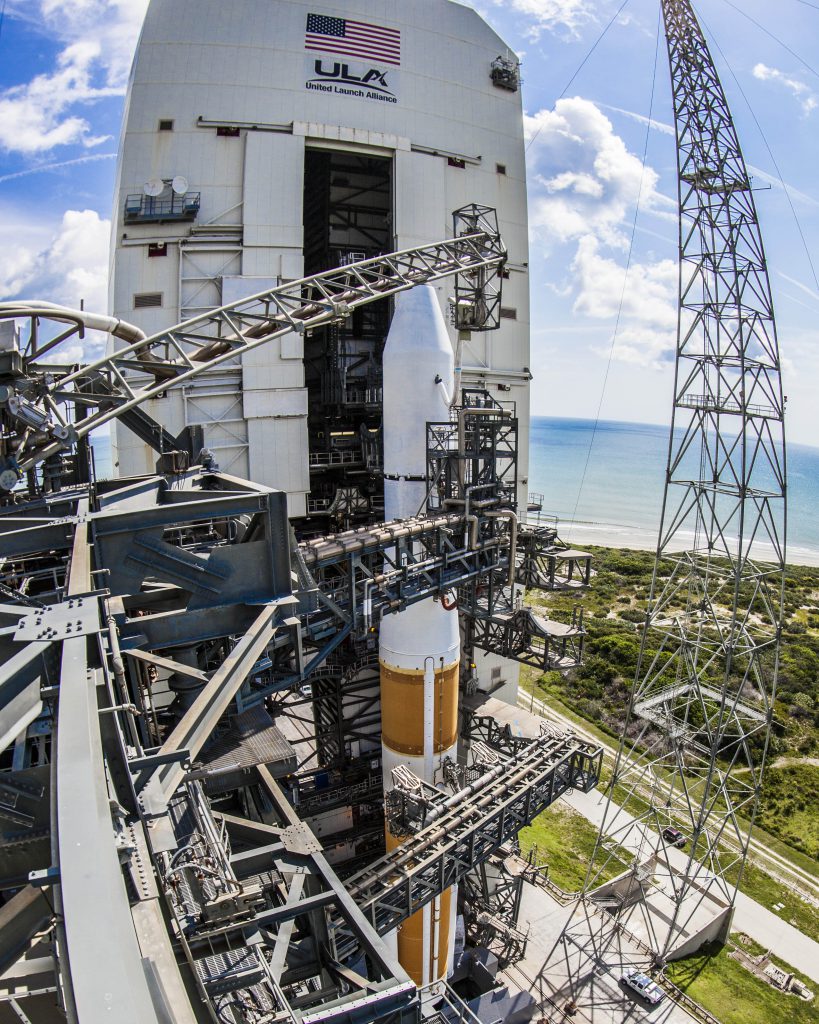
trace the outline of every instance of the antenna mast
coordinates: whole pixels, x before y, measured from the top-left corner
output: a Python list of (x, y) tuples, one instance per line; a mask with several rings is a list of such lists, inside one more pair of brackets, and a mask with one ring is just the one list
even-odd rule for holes
[(634, 687), (604, 819), (587, 882), (589, 896), (609, 857), (602, 843), (606, 834), (638, 854), (629, 880), (621, 880), (616, 899), (622, 915), (642, 908), (643, 932), (658, 959), (667, 960), (722, 914), (726, 930), (747, 856), (770, 735), (778, 664), (785, 566), (786, 474), (780, 361), (768, 275), (751, 185), (727, 102), (704, 37), (688, 0), (662, 0), (671, 76), (678, 153), (679, 235), (679, 311), (674, 405), (664, 501), (653, 581)]

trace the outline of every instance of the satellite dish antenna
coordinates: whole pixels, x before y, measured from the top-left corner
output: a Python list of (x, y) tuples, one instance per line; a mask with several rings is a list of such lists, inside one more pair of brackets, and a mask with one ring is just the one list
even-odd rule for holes
[(179, 195), (183, 195), (188, 191), (189, 185), (188, 179), (181, 175), (176, 175), (172, 180), (172, 189), (175, 194)]
[(153, 197), (157, 197), (164, 191), (165, 185), (164, 181), (159, 178), (151, 178), (143, 185), (143, 191), (146, 196)]

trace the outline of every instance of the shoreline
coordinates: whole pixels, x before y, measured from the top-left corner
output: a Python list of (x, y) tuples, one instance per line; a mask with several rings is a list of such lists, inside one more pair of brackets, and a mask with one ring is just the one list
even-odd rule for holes
[[(641, 551), (655, 552), (657, 547), (657, 532), (649, 529), (618, 524), (577, 520), (572, 524), (557, 517), (559, 538), (571, 547), (581, 548), (585, 545), (612, 548), (623, 548)], [(793, 547), (786, 551), (786, 565), (809, 567), (819, 567), (819, 552), (809, 548)], [(767, 560), (761, 550), (757, 556), (761, 561)], [(533, 517), (528, 521), (537, 523), (537, 517)]]

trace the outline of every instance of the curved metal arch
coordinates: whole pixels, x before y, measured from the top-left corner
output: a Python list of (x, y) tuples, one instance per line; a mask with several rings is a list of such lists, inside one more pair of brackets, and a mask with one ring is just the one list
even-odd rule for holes
[[(479, 275), (483, 291), (487, 269), (494, 270), (500, 280), (499, 270), (506, 258), (506, 250), (498, 230), (496, 212), (490, 208), (471, 205), (454, 212), (454, 236), (450, 239), (380, 256), (290, 282), (198, 316), (147, 338), (137, 336), (119, 349), (87, 364), (62, 366), (38, 361), (47, 348), (50, 358), (57, 350), (54, 340), (21, 361), (18, 385), (5, 387), (0, 406), (18, 430), (12, 447), (18, 472), (23, 473), (51, 456), (67, 449), (91, 431), (200, 374), (293, 331), (301, 333), (329, 323), (342, 321), (359, 307), (413, 287), (458, 274), (467, 282)], [(72, 325), (58, 338), (60, 343), (83, 332), (88, 315), (55, 307), (51, 313), (45, 305), (30, 303), (28, 309), (18, 303), (0, 312), (0, 319), (30, 318), (33, 333), (41, 316)], [(126, 324), (97, 324), (110, 318), (94, 317), (90, 327), (100, 327), (121, 338), (129, 338)], [(59, 408), (64, 402), (84, 406), (86, 417), (73, 423)]]

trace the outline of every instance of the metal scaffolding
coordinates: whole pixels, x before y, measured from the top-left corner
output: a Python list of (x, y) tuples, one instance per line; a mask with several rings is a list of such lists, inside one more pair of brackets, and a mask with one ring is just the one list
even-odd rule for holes
[[(633, 693), (610, 790), (611, 797), (586, 885), (591, 889), (607, 865), (604, 837), (639, 850), (633, 874), (616, 892), (622, 914), (654, 899), (653, 873), (668, 872), (670, 904), (665, 917), (649, 915), (649, 942), (658, 958), (667, 959), (682, 942), (701, 932), (714, 907), (731, 907), (741, 879), (762, 780), (772, 720), (782, 616), (785, 549), (785, 451), (779, 353), (769, 281), (751, 185), (726, 100), (702, 32), (687, 0), (663, 0), (678, 147), (680, 230), (679, 318), (674, 406), (664, 503), (652, 588)], [(679, 832), (687, 854), (683, 870), (669, 868), (669, 847), (680, 844)], [(617, 804), (623, 804), (633, 818), (617, 818)]]
[[(83, 314), (46, 304), (3, 304), (0, 317), (30, 320), (26, 349), (3, 368), (10, 381), (3, 395), (3, 412), (12, 430), (5, 441), (11, 457), (3, 465), (19, 477), (51, 456), (66, 452), (94, 429), (117, 417), (136, 430), (134, 410), (151, 424), (143, 426), (142, 437), (167, 454), (180, 446), (138, 406), (172, 388), (291, 331), (302, 333), (326, 324), (342, 323), (359, 308), (412, 287), (457, 274), (495, 268), (496, 276), (506, 257), (506, 249), (486, 208), (466, 207), (454, 214), (455, 238), (357, 262), (282, 285), (199, 316), (149, 338), (137, 336), (111, 354), (79, 367), (56, 364), (54, 354), (66, 341), (84, 333)], [(41, 341), (39, 327), (41, 318), (68, 324), (55, 339)], [(66, 402), (85, 411), (72, 422), (65, 409)]]
[(426, 804), (411, 797), (395, 810), (400, 830), (414, 837), (347, 880), (348, 890), (380, 935), (390, 931), (486, 859), (568, 789), (577, 788), (587, 793), (598, 783), (603, 749), (577, 737), (550, 732), (521, 746), (511, 758), (502, 760), (497, 767), (449, 798), (435, 797)]
[[(0, 636), (0, 737), (13, 769), (1, 772), (0, 888), (22, 888), (3, 918), (0, 962), (15, 964), (14, 995), (56, 992), (70, 1019), (136, 1021), (193, 1021), (415, 1022), (420, 1011), (417, 989), (378, 937), (477, 865), (567, 788), (597, 783), (601, 750), (570, 737), (549, 735), (512, 750), (483, 751), (448, 806), (429, 809), (435, 820), (386, 861), (342, 884), (305, 818), (331, 818), (321, 837), (326, 847), (356, 834), (355, 858), (377, 855), (384, 846), (380, 761), (360, 754), (356, 745), (379, 738), (379, 710), (372, 658), (379, 621), (417, 601), (458, 592), (478, 578), (512, 580), (516, 572), (516, 420), (480, 392), (469, 392), (463, 432), (456, 424), (440, 460), (450, 500), (426, 514), (298, 543), (287, 519), (286, 494), (219, 472), (205, 451), (200, 467), (187, 464), (198, 452), (196, 430), (176, 439), (140, 407), (145, 401), (285, 332), (338, 322), (358, 307), (448, 274), (471, 274), (459, 296), (461, 313), (473, 302), (472, 327), (481, 325), (482, 295), (506, 256), (491, 210), (469, 206), (457, 212), (453, 240), (344, 266), (214, 311), (150, 338), (111, 319), (36, 303), (0, 309), (1, 316), (30, 320), (25, 348), (8, 351), (2, 373), (0, 543), (5, 561)], [(91, 429), (117, 417), (162, 455), (158, 475), (95, 483), (87, 439)], [(124, 348), (85, 367), (45, 364), (42, 358), (92, 325), (127, 341)], [(64, 324), (56, 339), (42, 340), (41, 318)], [(309, 754), (284, 729), (297, 720)], [(54, 903), (53, 921), (36, 893), (39, 886)]]

